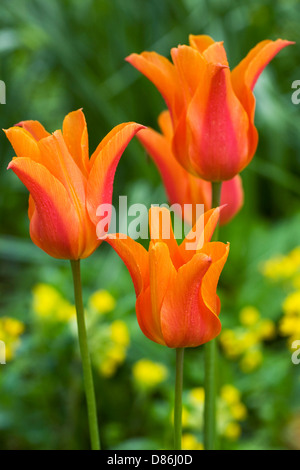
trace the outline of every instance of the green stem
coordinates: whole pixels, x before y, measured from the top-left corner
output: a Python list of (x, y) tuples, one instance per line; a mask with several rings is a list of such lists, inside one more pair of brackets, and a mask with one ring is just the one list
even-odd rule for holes
[(80, 260), (75, 261), (71, 260), (71, 264), (73, 277), (75, 301), (77, 317), (78, 333), (80, 350), (82, 362), (84, 383), (86, 398), (87, 402), (88, 416), (91, 444), (92, 450), (100, 450), (100, 443), (97, 419), (97, 414), (95, 396), (93, 380), (90, 357), (88, 347), (86, 327), (85, 323), (84, 310), (82, 296), (82, 291), (80, 269)]
[(176, 348), (176, 369), (175, 392), (174, 417), (174, 450), (181, 450), (182, 432), (182, 399), (183, 377), (183, 366), (184, 352), (184, 348)]
[[(217, 365), (217, 344), (215, 339), (205, 344), (204, 353), (205, 351), (205, 379), (204, 383), (205, 393), (204, 418), (204, 446), (206, 450), (214, 450), (216, 446), (216, 387)], [(218, 207), (220, 204), (222, 182), (215, 183), (212, 183), (212, 207)], [(215, 241), (218, 239), (219, 227), (217, 225), (211, 241)]]

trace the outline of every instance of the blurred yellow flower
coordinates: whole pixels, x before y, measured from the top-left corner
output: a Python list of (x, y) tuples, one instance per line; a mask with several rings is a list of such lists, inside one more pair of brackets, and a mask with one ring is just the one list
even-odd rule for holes
[(205, 391), (203, 387), (199, 387), (197, 388), (192, 388), (194, 389), (190, 390), (189, 395), (192, 401), (199, 404), (204, 403), (205, 395)]
[(163, 364), (159, 363), (153, 362), (147, 359), (141, 359), (134, 364), (132, 369), (134, 379), (138, 386), (142, 388), (148, 389), (156, 387), (158, 385), (166, 379), (168, 374), (168, 370)]
[(21, 335), (23, 333), (25, 328), (24, 323), (14, 318), (8, 317), (4, 317), (0, 318), (0, 328), (4, 335), (8, 336), (17, 337)]
[(259, 324), (258, 327), (258, 333), (259, 337), (263, 340), (269, 340), (273, 339), (276, 335), (276, 328), (275, 324), (272, 320), (268, 319), (262, 319)]
[(57, 290), (53, 287), (49, 285), (45, 284), (37, 284), (33, 289), (33, 309), (38, 315), (42, 317), (46, 317), (52, 314), (52, 313), (56, 308), (58, 304), (61, 300), (61, 296)]
[(36, 314), (40, 317), (49, 319), (55, 321), (67, 321), (76, 315), (76, 311), (74, 306), (69, 303), (55, 288), (47, 284), (40, 283), (36, 285), (33, 289), (33, 309)]
[(240, 366), (242, 371), (246, 373), (252, 372), (254, 370), (260, 365), (262, 364), (263, 358), (262, 352), (258, 349), (253, 349), (248, 351), (247, 351), (240, 361)]
[(300, 264), (300, 247), (297, 247), (285, 256), (281, 255), (275, 257), (265, 262), (262, 269), (264, 275), (269, 278), (273, 280), (283, 280), (290, 279), (295, 275), (299, 274)]
[(247, 416), (247, 409), (245, 405), (243, 403), (239, 402), (238, 403), (234, 403), (230, 408), (230, 412), (231, 412), (233, 418), (238, 421), (244, 421)]
[[(239, 423), (245, 420), (247, 416), (247, 408), (241, 400), (241, 391), (232, 384), (225, 384), (221, 387), (219, 396), (216, 405), (217, 426), (218, 434), (230, 440), (238, 439), (241, 433), (241, 428)], [(186, 417), (183, 422), (183, 428), (187, 431), (191, 431), (202, 432), (204, 424), (203, 417), (204, 390), (201, 386), (190, 390), (190, 392), (185, 395), (184, 404), (187, 410)], [(190, 442), (187, 440), (186, 448), (192, 449), (192, 442), (195, 442), (195, 435)], [(187, 434), (187, 436), (193, 436), (193, 434)]]
[(228, 439), (233, 441), (237, 440), (240, 437), (241, 433), (241, 426), (236, 422), (230, 422), (226, 427), (224, 432), (224, 436)]
[(240, 400), (240, 392), (237, 388), (230, 384), (227, 384), (222, 387), (220, 392), (220, 396), (227, 404), (231, 405), (239, 402)]
[(94, 330), (95, 337), (91, 344), (95, 345), (93, 351), (93, 359), (101, 375), (102, 375), (108, 378), (114, 375), (119, 367), (125, 360), (127, 351), (130, 341), (129, 331), (126, 323), (120, 320), (116, 320), (110, 325), (103, 328), (99, 328), (99, 330)]
[(25, 329), (24, 323), (14, 318), (9, 317), (5, 316), (6, 317), (0, 317), (0, 340), (4, 342), (5, 348), (4, 352), (5, 356), (4, 360), (8, 361), (12, 359), (15, 355), (16, 351), (20, 344), (20, 337)]
[(125, 322), (121, 321), (122, 320), (117, 320), (112, 323), (110, 328), (112, 341), (118, 344), (126, 347), (129, 345), (130, 341), (130, 337), (128, 328)]
[(116, 371), (118, 365), (114, 359), (109, 358), (105, 358), (99, 365), (99, 370), (101, 374), (102, 375), (107, 378), (108, 378), (114, 375)]
[(193, 434), (189, 433), (184, 433), (182, 436), (182, 450), (204, 450), (204, 447), (202, 443), (198, 441), (196, 437)]
[(239, 317), (241, 325), (238, 326), (233, 329), (226, 329), (221, 332), (219, 339), (221, 345), (227, 357), (233, 360), (240, 358), (239, 364), (243, 372), (250, 372), (259, 367), (263, 359), (262, 348), (264, 341), (271, 340), (276, 337), (276, 327), (274, 322), (269, 319), (261, 318), (258, 309), (252, 306), (245, 306), (240, 312)]
[[(187, 426), (187, 425), (189, 421), (189, 412), (185, 406), (183, 406), (182, 409), (182, 425), (183, 427)], [(174, 412), (172, 412), (172, 424), (174, 421)]]
[(105, 314), (115, 309), (116, 301), (112, 295), (106, 290), (98, 290), (91, 295), (89, 299), (89, 306), (97, 312), (101, 314)]
[(258, 321), (260, 317), (260, 313), (257, 308), (256, 308), (252, 306), (245, 306), (240, 312), (239, 316), (241, 324), (245, 326), (250, 326), (255, 325)]
[(296, 291), (291, 293), (285, 298), (285, 299), (282, 305), (282, 307), (284, 314), (289, 315), (300, 315), (300, 291)]

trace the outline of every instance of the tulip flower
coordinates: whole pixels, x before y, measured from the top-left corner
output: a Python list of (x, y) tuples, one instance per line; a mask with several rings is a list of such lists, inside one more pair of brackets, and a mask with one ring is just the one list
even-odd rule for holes
[[(155, 162), (157, 166), (163, 181), (169, 202), (173, 205), (175, 210), (180, 204), (179, 216), (183, 216), (184, 221), (192, 227), (195, 223), (196, 210), (195, 210), (196, 204), (203, 204), (205, 212), (212, 208), (212, 186), (211, 182), (206, 181), (191, 174), (180, 165), (174, 156), (172, 149), (172, 124), (169, 111), (163, 111), (160, 115), (158, 121), (162, 134), (150, 128), (142, 129), (137, 135), (138, 139)], [(226, 224), (236, 215), (243, 205), (243, 190), (241, 177), (237, 174), (232, 180), (223, 182), (221, 193), (221, 205), (224, 206), (220, 215), (220, 225)]]
[(100, 244), (96, 234), (96, 225), (98, 221), (96, 214), (97, 207), (103, 203), (111, 203), (115, 170), (122, 154), (131, 139), (143, 126), (132, 122), (119, 124), (104, 138), (89, 159), (87, 128), (84, 115), (81, 109), (68, 114), (63, 121), (63, 130), (57, 130), (52, 134), (48, 133), (38, 121), (24, 121), (5, 131), (17, 155), (10, 163), (8, 168), (13, 170), (30, 192), (29, 203), (30, 234), (33, 242), (48, 254), (56, 258), (75, 260), (89, 257)]
[(162, 95), (169, 110), (173, 126), (172, 150), (179, 163), (189, 172), (208, 181), (216, 182), (229, 180), (242, 171), (251, 161), (257, 148), (258, 134), (254, 124), (255, 102), (253, 90), (259, 76), (271, 59), (283, 48), (293, 43), (279, 38), (277, 41), (265, 40), (256, 45), (234, 69), (230, 71), (223, 42), (215, 42), (211, 37), (203, 35), (189, 35), (189, 46), (181, 45), (171, 50), (172, 62), (155, 52), (144, 52), (140, 54), (131, 54), (126, 60), (152, 81)]
[(48, 254), (56, 258), (69, 259), (71, 263), (77, 319), (79, 344), (82, 362), (91, 444), (93, 450), (100, 450), (100, 444), (95, 396), (85, 321), (80, 271), (80, 259), (90, 256), (101, 242), (96, 235), (96, 226), (98, 222), (97, 207), (101, 204), (111, 204), (114, 175), (121, 155), (132, 138), (144, 126), (131, 122), (118, 125), (103, 139), (89, 159), (87, 128), (84, 115), (81, 109), (68, 114), (64, 119), (62, 131), (58, 130), (52, 134), (48, 133), (38, 121), (24, 121), (5, 131), (17, 155), (10, 163), (8, 168), (13, 170), (30, 192), (29, 203), (30, 234), (34, 243)]
[[(165, 346), (176, 349), (176, 370), (174, 412), (174, 449), (181, 450), (182, 410), (183, 360), (185, 347), (194, 347), (209, 342), (219, 334), (221, 329), (221, 323), (219, 319), (220, 307), (220, 301), (216, 293), (219, 277), (228, 256), (229, 246), (219, 242), (209, 242), (218, 222), (220, 208), (213, 209), (203, 214), (201, 218), (197, 220), (196, 226), (179, 246), (176, 241), (172, 229), (170, 215), (168, 209), (155, 207), (150, 209), (149, 216), (151, 241), (148, 250), (129, 237), (114, 235), (107, 235), (105, 239), (115, 250), (127, 266), (135, 288), (137, 320), (142, 331), (150, 340)], [(197, 239), (197, 243), (192, 248), (190, 244), (192, 238)]]
[[(228, 255), (229, 246), (219, 242), (209, 242), (219, 218), (220, 208), (213, 209), (203, 214), (198, 223), (179, 246), (176, 241), (171, 226), (170, 212), (165, 208), (153, 207), (150, 211), (150, 232), (151, 240), (148, 252), (142, 245), (128, 237), (118, 237), (118, 235), (107, 235), (105, 239), (115, 250), (125, 263), (132, 278), (137, 298), (136, 305), (137, 320), (142, 331), (150, 340), (172, 348), (196, 347), (213, 339), (220, 333), (221, 323), (219, 319), (220, 303), (216, 291), (218, 280)], [(193, 234), (197, 234), (198, 245), (191, 248), (190, 243)], [(204, 230), (200, 232), (202, 226)]]

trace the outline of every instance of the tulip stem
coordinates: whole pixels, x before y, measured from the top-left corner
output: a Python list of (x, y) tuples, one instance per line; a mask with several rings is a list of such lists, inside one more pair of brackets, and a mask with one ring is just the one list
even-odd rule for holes
[(182, 399), (183, 377), (183, 372), (184, 352), (184, 348), (176, 348), (176, 369), (175, 392), (174, 415), (174, 450), (181, 450), (182, 440)]
[[(217, 368), (217, 344), (215, 339), (214, 339), (205, 344), (204, 350), (205, 358), (205, 378), (204, 383), (205, 393), (204, 416), (204, 446), (206, 450), (215, 450), (216, 444), (216, 390)], [(215, 183), (212, 183), (212, 207), (214, 208), (220, 205), (222, 182)], [(219, 226), (218, 224), (210, 241), (214, 241), (218, 240), (219, 230)]]
[(79, 344), (81, 356), (83, 372), (84, 385), (87, 404), (90, 435), (92, 450), (100, 450), (100, 443), (97, 419), (97, 415), (95, 395), (91, 365), (90, 357), (88, 347), (86, 327), (85, 323), (84, 310), (82, 296), (82, 290), (80, 268), (80, 260), (75, 261), (71, 260), (71, 264), (73, 277), (74, 289), (78, 331)]

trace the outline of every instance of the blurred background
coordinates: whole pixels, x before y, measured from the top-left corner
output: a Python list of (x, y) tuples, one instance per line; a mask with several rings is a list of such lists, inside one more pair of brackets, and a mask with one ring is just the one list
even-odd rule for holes
[[(300, 14), (297, 0), (254, 0), (243, 4), (237, 1), (162, 0), (101, 0), (30, 0), (2, 0), (0, 10), (0, 79), (6, 83), (6, 104), (1, 104), (1, 128), (7, 128), (24, 119), (40, 120), (49, 132), (60, 128), (65, 114), (82, 107), (87, 120), (91, 153), (110, 129), (123, 121), (136, 121), (157, 129), (157, 117), (164, 107), (164, 102), (154, 86), (123, 59), (131, 53), (153, 50), (168, 57), (171, 47), (187, 43), (189, 34), (206, 34), (224, 42), (232, 69), (260, 40), (282, 38), (296, 41), (296, 45), (281, 51), (265, 70), (256, 85), (256, 124), (260, 135), (256, 157), (242, 174), (245, 193), (245, 206), (232, 222), (221, 230), (220, 238), (231, 243), (230, 257), (222, 274), (219, 291), (222, 303), (222, 333), (219, 338), (220, 360), (218, 419), (220, 446), (224, 449), (300, 449), (300, 365), (292, 363), (292, 342), (300, 339), (300, 107), (291, 103), (292, 82), (299, 79)], [(71, 276), (68, 262), (51, 259), (30, 241), (27, 216), (28, 192), (15, 175), (5, 169), (15, 154), (4, 134), (0, 139), (0, 337), (7, 345), (7, 365), (0, 365), (0, 449), (80, 449), (89, 447), (89, 441), (74, 312)], [(82, 262), (83, 285), (103, 447), (107, 449), (172, 449), (172, 406), (175, 356), (173, 351), (153, 343), (143, 336), (136, 323), (134, 290), (127, 269), (110, 247), (103, 244), (92, 257)], [(114, 185), (114, 199), (117, 205), (118, 195), (128, 195), (129, 202), (164, 203), (166, 198), (158, 171), (137, 140), (133, 139), (120, 161)], [(185, 449), (203, 449), (203, 351), (202, 347), (186, 351), (184, 384), (183, 443)]]

